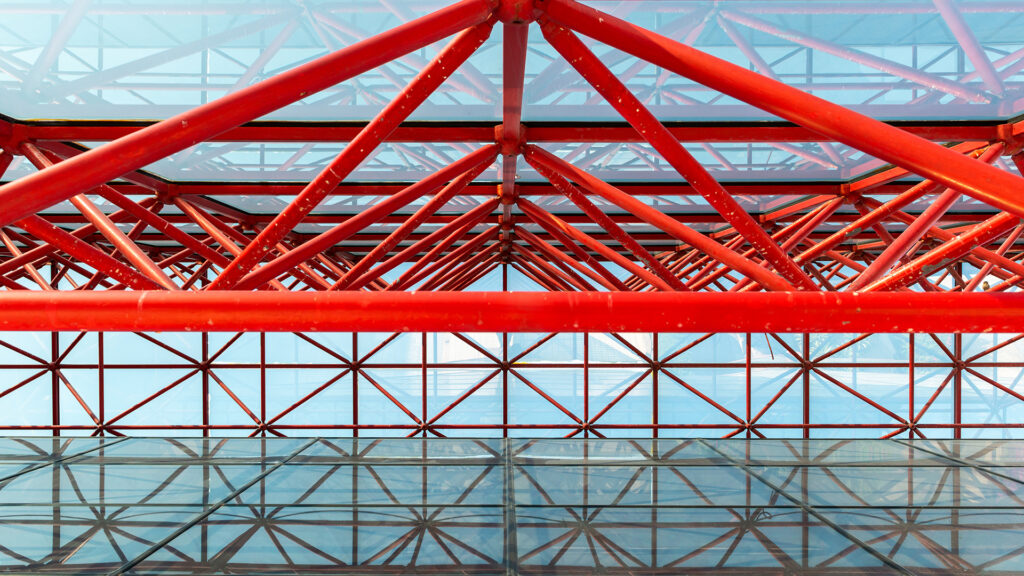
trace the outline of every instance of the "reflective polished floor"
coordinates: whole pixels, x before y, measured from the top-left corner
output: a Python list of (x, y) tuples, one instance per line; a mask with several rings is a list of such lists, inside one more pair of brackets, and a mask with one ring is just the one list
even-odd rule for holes
[(0, 571), (15, 573), (122, 574), (1024, 574), (1024, 441), (865, 440), (506, 440), (404, 439), (0, 438)]

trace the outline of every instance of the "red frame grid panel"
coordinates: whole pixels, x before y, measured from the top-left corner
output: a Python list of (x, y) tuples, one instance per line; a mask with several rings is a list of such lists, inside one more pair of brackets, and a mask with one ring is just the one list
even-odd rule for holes
[(1, 429), (10, 434), (114, 435), (334, 435), (460, 437), (676, 437), (680, 436), (973, 438), (1018, 437), (1024, 409), (1022, 335), (898, 334), (812, 334), (720, 333), (710, 334), (514, 333), (87, 333), (7, 333), (0, 341), (0, 406), (8, 416)]

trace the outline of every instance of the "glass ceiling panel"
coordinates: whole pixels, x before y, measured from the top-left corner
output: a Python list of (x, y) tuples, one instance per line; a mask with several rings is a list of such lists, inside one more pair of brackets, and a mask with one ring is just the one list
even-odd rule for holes
[[(935, 441), (819, 440), (514, 439), (366, 438), (134, 439), (110, 439), (88, 459), (33, 469), (0, 483), (0, 499), (7, 505), (0, 521), (0, 570), (19, 573), (132, 574), (251, 574), (316, 573), (486, 574), (617, 573), (667, 574), (721, 571), (745, 575), (798, 572), (805, 575), (949, 573), (951, 566), (985, 567), (985, 573), (1012, 574), (1024, 568), (1020, 495), (1024, 482), (1016, 477), (1022, 442), (944, 441), (941, 448), (955, 454), (986, 454), (983, 461), (938, 456)], [(26, 439), (2, 439), (0, 460), (21, 457)], [(31, 440), (38, 447), (66, 440)]]
[[(146, 0), (96, 0), (79, 12), (60, 1), (0, 4), (0, 113), (23, 119), (162, 119), (450, 4), (443, 1), (403, 2), (310, 0), (299, 5), (281, 0), (184, 0), (167, 6)], [(589, 1), (592, 6), (827, 99), (882, 119), (1008, 119), (1024, 110), (1024, 7), (1015, 0), (965, 0), (955, 5), (969, 32), (955, 35), (930, 0), (883, 2), (877, 0), (754, 2), (749, 0)], [(770, 118), (760, 110), (597, 44), (593, 50), (664, 120), (733, 120)], [(321, 121), (368, 120), (442, 47), (440, 42), (269, 115), (264, 119)], [(524, 115), (527, 120), (613, 120), (617, 116), (548, 45), (534, 25), (527, 60)], [(500, 118), (501, 26), (496, 26), (490, 40), (410, 119), (496, 121)], [(979, 74), (973, 59), (987, 58), (995, 74)], [(981, 56), (963, 51), (975, 41), (982, 47)]]
[[(445, 5), (440, 2), (410, 3), (308, 1), (302, 4), (276, 0), (262, 2), (197, 0), (177, 1), (172, 9), (144, 0), (99, 0), (77, 14), (62, 3), (0, 5), (0, 113), (20, 119), (162, 119), (204, 103), (391, 28)], [(273, 120), (355, 121), (371, 119), (446, 44), (446, 40), (405, 56), (264, 117)], [(488, 78), (499, 73), (495, 50), (500, 44), (500, 29), (410, 118), (414, 120), (490, 119), (497, 113), (498, 92)]]
[[(308, 182), (323, 170), (345, 147), (346, 143), (304, 143), (282, 142), (268, 143), (246, 142), (216, 142), (198, 144), (148, 166), (144, 169), (162, 178), (177, 181), (255, 181)], [(408, 143), (388, 142), (379, 146), (345, 181), (378, 181), (401, 182), (418, 181), (481, 147), (481, 143)], [(496, 164), (478, 176), (477, 180), (494, 180), (500, 178)], [(87, 142), (89, 148), (100, 146), (102, 142)]]
[[(822, 142), (704, 143), (688, 142), (683, 145), (718, 181), (728, 182), (785, 180), (790, 181), (811, 181), (848, 180), (885, 166), (885, 162), (842, 144)], [(606, 181), (683, 181), (682, 177), (661, 156), (654, 148), (645, 142), (637, 143), (543, 143), (542, 147), (591, 174)], [(538, 181), (544, 179), (524, 160), (520, 159), (518, 171), (524, 181)]]

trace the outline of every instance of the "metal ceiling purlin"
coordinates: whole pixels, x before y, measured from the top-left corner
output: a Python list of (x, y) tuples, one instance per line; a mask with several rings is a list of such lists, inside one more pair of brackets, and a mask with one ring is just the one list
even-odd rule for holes
[[(8, 257), (0, 263), (0, 330), (227, 330), (760, 331), (986, 331), (1019, 329), (1024, 295), (1013, 292), (1024, 279), (1019, 241), (1024, 193), (1024, 130), (1022, 121), (886, 123), (784, 83), (735, 25), (779, 37), (927, 88), (940, 97), (973, 103), (1020, 97), (1008, 81), (1020, 68), (1007, 56), (992, 64), (953, 2), (936, 2), (934, 7), (977, 72), (951, 78), (798, 32), (726, 6), (708, 12), (676, 40), (572, 0), (464, 0), (157, 123), (0, 121), (0, 174), (20, 155), (38, 170), (0, 187), (0, 232)], [(140, 170), (198, 143), (211, 142), (347, 142), (307, 184), (167, 182)], [(253, 122), (260, 117), (449, 37), (453, 37), (405, 86), (397, 80), (395, 97), (366, 125)], [(578, 71), (591, 103), (603, 97), (626, 123), (524, 121), (529, 28), (535, 23), (566, 68), (550, 67), (541, 75)], [(866, 154), (868, 173), (853, 181), (720, 183), (682, 142), (695, 142), (728, 172), (732, 163), (709, 143), (765, 143), (803, 165), (828, 170), (844, 162), (836, 142)], [(651, 101), (626, 85), (651, 64), (790, 122), (680, 124), (659, 120)], [(468, 64), (500, 22), (503, 32), (500, 122), (408, 123), (407, 119), (449, 80), (477, 93), (488, 80)], [(461, 157), (418, 158), (430, 171), (419, 182), (346, 182), (383, 144), (395, 143), (394, 154), (417, 157), (401, 143), (451, 143)], [(594, 174), (623, 148), (679, 181), (609, 183)], [(510, 269), (553, 294), (444, 294), (469, 288), (500, 267), (505, 290)], [(745, 69), (689, 45), (708, 25), (717, 25), (751, 64)], [(68, 15), (25, 83), (38, 86), (82, 14)], [(281, 208), (259, 215), (231, 205), (228, 198), (289, 196)], [(639, 60), (625, 72), (614, 72), (623, 57), (603, 62), (579, 36), (605, 44)], [(322, 211), (322, 202), (341, 194), (369, 199), (346, 212)], [(545, 143), (578, 143), (565, 158), (541, 146)], [(501, 157), (500, 182), (477, 181)], [(524, 182), (519, 160), (542, 178)], [(111, 141), (83, 152), (74, 141)], [(345, 37), (344, 25), (319, 18)], [(814, 151), (793, 143), (817, 143)]]

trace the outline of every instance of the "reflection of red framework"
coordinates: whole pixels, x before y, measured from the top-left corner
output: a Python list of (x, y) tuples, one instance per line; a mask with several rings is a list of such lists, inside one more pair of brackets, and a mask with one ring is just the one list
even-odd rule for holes
[[(105, 289), (181, 291), (196, 295), (194, 313), (215, 313), (198, 291), (257, 290), (256, 306), (288, 306), (293, 297), (281, 291), (360, 290), (368, 307), (387, 300), (372, 292), (416, 289), (404, 306), (443, 306), (424, 291), (460, 291), (497, 269), (512, 270), (551, 292), (608, 290), (609, 313), (578, 320), (588, 330), (668, 330), (673, 324), (624, 326), (615, 319), (615, 305), (629, 311), (640, 302), (615, 292), (724, 292), (757, 324), (774, 314), (771, 329), (830, 331), (830, 326), (808, 324), (807, 297), (769, 299), (767, 292), (822, 291), (894, 292), (885, 299), (821, 298), (815, 305), (857, 313), (857, 331), (1009, 329), (1019, 301), (1012, 293), (990, 298), (948, 295), (941, 306), (963, 313), (942, 327), (925, 315), (891, 321), (894, 308), (929, 305), (908, 290), (961, 293), (976, 291), (985, 277), (995, 280), (990, 292), (1015, 290), (1024, 275), (1017, 245), (1024, 213), (1024, 181), (1002, 157), (1022, 167), (1022, 123), (900, 127), (880, 122), (754, 72), (570, 0), (505, 1), (465, 0), (169, 119), (146, 127), (8, 124), (2, 165), (20, 153), (41, 170), (0, 187), (0, 220), (7, 257), (0, 265), (0, 281), (9, 292), (32, 286), (51, 291), (74, 274), (88, 279), (75, 288), (105, 291), (85, 300), (60, 292), (43, 298), (2, 295), (17, 310), (7, 327), (32, 328), (21, 315), (57, 309), (46, 329), (168, 329), (185, 317), (141, 315), (131, 324), (82, 323), (81, 312), (120, 301)], [(199, 142), (215, 139), (337, 139), (341, 133), (351, 143), (277, 215), (262, 218), (215, 203), (216, 186), (166, 183), (137, 170)], [(830, 142), (842, 143), (894, 165), (855, 181), (833, 184), (722, 186), (679, 141), (824, 140), (822, 161), (829, 162)], [(691, 129), (664, 125), (576, 35), (587, 36), (795, 124)], [(247, 122), (453, 34), (455, 38), (370, 122), (359, 130), (305, 127), (301, 133)], [(631, 126), (528, 127), (521, 120), (528, 24), (536, 21), (546, 40)], [(482, 45), (495, 25), (503, 26), (503, 119), (496, 128), (403, 126), (403, 121)], [(340, 185), (383, 141), (439, 139), (492, 142), (407, 186), (380, 185), (361, 192)], [(557, 140), (647, 142), (688, 184), (612, 185), (538, 145)], [(506, 326), (486, 308), (453, 307), (412, 329), (445, 331), (453, 317), (462, 329), (477, 317), (488, 330), (530, 330), (530, 319)], [(336, 194), (387, 194), (387, 199), (351, 216), (327, 217), (310, 214), (326, 197)], [(970, 102), (986, 96), (978, 91), (919, 70), (891, 72)], [(754, 217), (737, 201), (737, 194), (778, 195), (802, 194)], [(246, 317), (245, 329), (316, 330), (298, 314), (295, 321)], [(656, 201), (663, 193), (700, 197), (711, 211), (677, 211)], [(365, 323), (357, 313), (336, 329), (402, 330), (407, 319), (396, 310), (392, 323)], [(738, 24), (786, 34), (761, 21), (725, 9), (717, 18), (727, 33)], [(678, 314), (704, 306), (703, 294), (648, 301)], [(801, 36), (796, 41), (876, 66), (871, 57)], [(675, 326), (694, 331), (727, 329), (709, 313)], [(455, 216), (439, 210), (455, 198), (492, 196)], [(518, 158), (547, 179), (544, 183), (516, 184)], [(1001, 93), (1000, 74), (988, 64), (977, 71), (989, 92)], [(117, 137), (111, 143), (83, 152), (63, 141)], [(68, 199), (81, 216), (40, 215), (41, 211)], [(235, 194), (288, 193), (249, 184), (223, 187)], [(474, 181), (500, 157), (499, 185)], [(296, 234), (299, 224), (312, 221), (333, 226), (319, 234)], [(107, 216), (88, 197), (95, 194), (121, 209)], [(928, 179), (910, 187), (892, 183), (910, 173)], [(573, 318), (554, 328), (538, 315), (536, 329), (572, 329)], [(396, 225), (388, 234), (367, 234), (371, 226), (384, 222)], [(905, 211), (927, 195), (938, 195), (924, 210)], [(958, 35), (969, 58), (978, 57), (977, 45)], [(433, 197), (411, 214), (401, 210), (424, 196)], [(728, 305), (728, 296), (708, 295), (709, 306)], [(385, 282), (385, 273), (412, 264), (396, 280)], [(949, 211), (966, 194), (971, 211)], [(375, 244), (349, 247), (345, 242), (356, 236)], [(126, 195), (142, 193), (153, 197), (136, 203)], [(695, 223), (715, 224), (702, 233)], [(146, 296), (134, 295), (140, 311)], [(957, 19), (945, 4), (944, 18)]]

